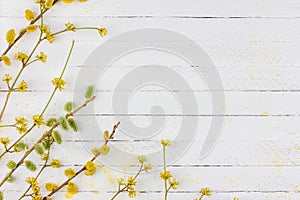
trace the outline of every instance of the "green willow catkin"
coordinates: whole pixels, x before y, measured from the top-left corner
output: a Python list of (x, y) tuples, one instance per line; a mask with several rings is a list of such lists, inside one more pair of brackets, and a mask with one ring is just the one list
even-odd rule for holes
[(59, 120), (59, 122), (62, 128), (63, 129), (67, 131), (69, 129), (66, 118), (64, 117), (60, 117)]

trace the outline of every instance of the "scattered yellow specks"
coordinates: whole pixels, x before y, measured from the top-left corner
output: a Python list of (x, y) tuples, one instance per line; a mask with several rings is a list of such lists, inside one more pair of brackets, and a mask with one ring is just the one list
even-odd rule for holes
[(269, 112), (266, 111), (261, 114), (265, 116), (266, 116), (270, 115)]
[(103, 166), (97, 163), (96, 165), (98, 169), (104, 173), (107, 177), (110, 184), (114, 184), (115, 183), (117, 179), (115, 175), (113, 173)]

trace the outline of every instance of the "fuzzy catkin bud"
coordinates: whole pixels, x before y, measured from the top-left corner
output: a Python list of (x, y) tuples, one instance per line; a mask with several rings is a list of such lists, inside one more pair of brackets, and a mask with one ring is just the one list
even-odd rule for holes
[(78, 127), (76, 121), (72, 118), (68, 118), (68, 120), (67, 120), (69, 125), (73, 130), (73, 131), (77, 132), (78, 131)]
[(55, 118), (52, 118), (48, 119), (48, 121), (46, 123), (47, 126), (50, 127), (54, 125), (57, 121), (57, 119)]
[(57, 131), (54, 131), (52, 135), (54, 139), (54, 140), (57, 144), (61, 144), (62, 143), (62, 139), (60, 134), (59, 131), (55, 130)]
[(7, 180), (7, 182), (12, 183), (15, 181), (15, 178), (12, 174)]
[(94, 86), (90, 85), (92, 86), (88, 86), (86, 90), (85, 97), (87, 99), (91, 98), (94, 94)]
[(25, 165), (28, 170), (32, 171), (36, 171), (36, 165), (31, 161), (27, 160), (26, 162), (25, 160)]
[(35, 146), (35, 150), (37, 154), (42, 155), (44, 154), (44, 150), (41, 144), (36, 144)]
[(68, 130), (69, 127), (68, 126), (67, 121), (65, 117), (60, 117), (59, 120), (60, 126), (61, 124), (62, 129), (67, 130)]
[(0, 200), (4, 200), (4, 197), (2, 191), (0, 191)]
[(7, 163), (7, 167), (10, 169), (15, 169), (16, 168), (16, 164), (15, 161), (11, 160)]
[(27, 144), (21, 141), (22, 142), (17, 143), (14, 147), (14, 151), (16, 152), (20, 152), (25, 150), (28, 146)]
[(67, 112), (71, 112), (73, 109), (73, 104), (74, 106), (73, 102), (67, 102), (64, 107), (64, 110)]

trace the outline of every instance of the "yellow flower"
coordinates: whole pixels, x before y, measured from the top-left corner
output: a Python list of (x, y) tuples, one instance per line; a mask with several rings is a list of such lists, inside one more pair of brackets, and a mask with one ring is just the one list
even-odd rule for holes
[(210, 188), (205, 187), (207, 188), (202, 188), (201, 190), (201, 194), (205, 196), (211, 196), (211, 192)]
[(60, 161), (56, 159), (52, 159), (52, 162), (49, 164), (54, 168), (60, 168), (61, 166), (60, 162), (58, 162)]
[(16, 127), (17, 131), (21, 134), (26, 132), (27, 130), (27, 124), (23, 124), (21, 125)]
[(135, 198), (136, 196), (136, 192), (133, 188), (133, 190), (130, 190), (128, 193), (129, 198)]
[(25, 92), (26, 90), (27, 88), (28, 90), (28, 86), (27, 83), (23, 80), (22, 80), (18, 87), (15, 89), (21, 92)]
[(49, 43), (53, 43), (55, 40), (55, 36), (51, 33), (50, 32), (46, 34), (46, 39), (47, 39)]
[(66, 177), (71, 178), (75, 176), (76, 175), (76, 171), (75, 173), (74, 169), (70, 168), (67, 168), (64, 172), (65, 176), (68, 176)]
[(177, 190), (177, 188), (179, 184), (179, 183), (174, 177), (173, 179), (169, 179), (169, 183), (171, 188), (175, 190), (176, 188)]
[(27, 120), (23, 117), (19, 117), (15, 118), (15, 123), (19, 125), (22, 125), (27, 123)]
[(45, 3), (45, 8), (49, 9), (50, 8), (53, 6), (53, 0), (47, 0)]
[(66, 29), (70, 31), (75, 31), (76, 27), (75, 28), (74, 24), (68, 23), (66, 24), (65, 25)]
[(52, 84), (56, 86), (60, 91), (63, 91), (65, 89), (64, 86), (66, 83), (63, 79), (59, 78), (55, 78), (52, 80)]
[(1, 58), (3, 61), (5, 65), (10, 66), (11, 64), (10, 58), (9, 57), (4, 55), (4, 56), (1, 57)]
[(106, 145), (102, 145), (104, 146), (100, 147), (99, 152), (103, 155), (107, 155), (109, 153), (110, 149), (110, 147)]
[(169, 180), (172, 176), (170, 171), (163, 171), (165, 172), (160, 172), (160, 178), (164, 180)]
[(37, 30), (38, 26), (36, 25), (30, 25), (26, 27), (26, 31), (29, 32), (35, 32)]
[(144, 156), (138, 156), (138, 159), (141, 164), (145, 163), (147, 160), (148, 159)]
[(168, 139), (163, 140), (162, 138), (161, 143), (163, 147), (166, 147), (171, 145), (171, 141)]
[(96, 172), (96, 166), (95, 165), (92, 161), (88, 161), (85, 165), (86, 171), (85, 170), (85, 175), (90, 176), (94, 175)]
[(40, 60), (41, 62), (45, 63), (47, 59), (47, 55), (43, 52), (40, 52), (40, 54), (36, 56), (36, 59)]
[(125, 181), (124, 178), (119, 178), (118, 180), (118, 184), (121, 185), (125, 185)]
[(23, 62), (23, 63), (27, 61), (28, 57), (25, 53), (21, 52), (17, 52), (14, 57), (16, 60)]
[(75, 183), (71, 182), (69, 182), (67, 187), (67, 191), (71, 194), (76, 194), (78, 192), (78, 188)]
[(57, 186), (57, 185), (53, 183), (48, 182), (48, 183), (45, 184), (45, 187), (47, 191), (51, 192), (58, 187)]
[(36, 180), (36, 179), (32, 177), (28, 177), (27, 176), (26, 181), (28, 184), (32, 184), (37, 181)]
[(34, 124), (38, 126), (39, 127), (44, 124), (43, 120), (43, 116), (38, 115), (34, 115), (33, 118)]
[(9, 74), (5, 74), (2, 79), (3, 81), (4, 82), (9, 83), (12, 79), (12, 78)]
[(136, 181), (134, 177), (131, 176), (129, 177), (128, 178), (126, 186), (128, 189), (134, 189), (135, 184), (136, 186)]
[(9, 138), (7, 137), (3, 138), (2, 136), (0, 139), (0, 143), (6, 147), (10, 142)]
[(45, 24), (43, 24), (43, 25), (39, 27), (42, 32), (46, 34), (49, 33), (50, 33), (50, 31), (49, 27)]
[(7, 43), (12, 44), (14, 43), (16, 34), (14, 29), (10, 29), (6, 34), (6, 39)]
[(144, 165), (144, 169), (147, 173), (148, 172), (152, 170), (152, 165), (150, 164), (146, 164)]
[(26, 10), (25, 11), (25, 19), (28, 21), (30, 21), (35, 18), (35, 15), (33, 11), (28, 9)]
[(61, 0), (65, 3), (73, 3), (74, 0)]
[(101, 37), (102, 37), (106, 36), (108, 31), (107, 30), (106, 28), (98, 28), (98, 31)]

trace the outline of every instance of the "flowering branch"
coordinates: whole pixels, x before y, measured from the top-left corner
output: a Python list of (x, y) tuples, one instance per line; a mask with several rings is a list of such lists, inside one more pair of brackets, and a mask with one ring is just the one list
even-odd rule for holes
[[(107, 145), (110, 140), (114, 139), (114, 137), (116, 130), (118, 127), (120, 123), (119, 121), (117, 124), (115, 124), (111, 133), (108, 137), (106, 137), (105, 141), (103, 146), (95, 151), (94, 154), (93, 158), (89, 161), (88, 161), (86, 165), (84, 166), (73, 175), (69, 177), (69, 178), (54, 189), (50, 192), (47, 196), (43, 197), (43, 200), (46, 200), (52, 196), (57, 192), (59, 191), (65, 186), (71, 183), (72, 180), (80, 174), (85, 171), (86, 171), (86, 175), (91, 175), (95, 173), (95, 169), (94, 164), (92, 164), (95, 159), (101, 155), (105, 155), (109, 152), (109, 148)], [(94, 169), (92, 172), (90, 171), (88, 166), (94, 166), (90, 168), (92, 168)], [(68, 192), (72, 192), (76, 193), (77, 192), (77, 188), (76, 191), (76, 192), (72, 190)], [(88, 164), (89, 162), (89, 165)], [(74, 186), (73, 187), (74, 189)]]

